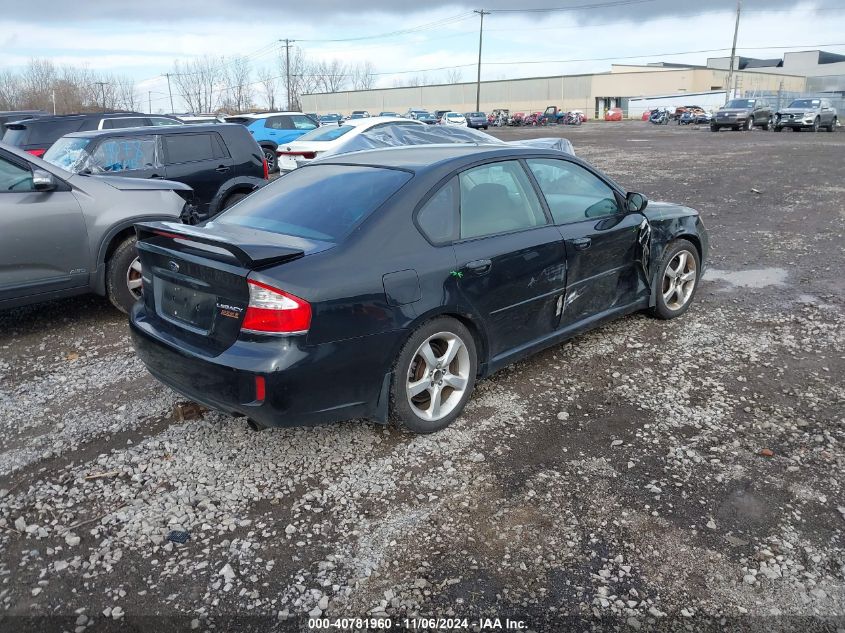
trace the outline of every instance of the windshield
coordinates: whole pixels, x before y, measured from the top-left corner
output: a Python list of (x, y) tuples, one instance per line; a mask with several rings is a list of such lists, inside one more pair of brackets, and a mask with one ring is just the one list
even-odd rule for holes
[(817, 99), (798, 99), (789, 104), (789, 108), (818, 108), (821, 102)]
[(475, 117), (475, 118), (479, 117), (483, 117), (482, 118), (486, 116), (483, 112), (474, 112), (470, 114), (471, 117)]
[(755, 100), (741, 99), (736, 99), (730, 101), (726, 103), (725, 108), (745, 109), (749, 108), (753, 108), (755, 104)]
[(392, 169), (341, 165), (314, 165), (294, 170), (249, 196), (242, 202), (222, 213), (215, 222), (226, 225), (234, 225), (321, 241), (340, 242), (362, 221), (404, 185), (413, 176), (406, 172)]
[(334, 141), (355, 128), (352, 126), (322, 126), (304, 134), (297, 139), (297, 141)]
[(462, 119), (464, 118), (461, 114), (457, 113), (449, 113), (445, 115), (447, 118), (454, 119)]
[(325, 121), (334, 122), (338, 121), (341, 118), (339, 114), (327, 114), (320, 117), (320, 121), (323, 122)]
[(86, 149), (90, 143), (90, 139), (82, 138), (69, 138), (65, 137), (57, 140), (47, 151), (42, 158), (46, 161), (75, 174), (80, 171), (90, 157)]

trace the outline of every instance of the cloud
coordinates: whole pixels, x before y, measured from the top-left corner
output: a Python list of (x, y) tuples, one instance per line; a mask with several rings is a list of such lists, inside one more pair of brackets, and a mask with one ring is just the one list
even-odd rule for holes
[[(333, 29), (343, 25), (329, 21), (334, 17), (339, 22), (347, 17), (378, 14), (396, 17), (420, 12), (420, 0), (368, 0), (364, 6), (344, 0), (312, 0), (295, 15), (287, 7), (267, 5), (240, 6), (228, 0), (183, 0), (176, 5), (170, 0), (149, 0), (133, 3), (51, 0), (41, 0), (38, 12), (21, 12), (12, 7), (9, 0), (0, 0), (1, 15), (14, 16), (16, 20), (38, 23), (57, 22), (72, 24), (113, 21), (121, 23), (142, 20), (152, 25), (194, 22), (198, 20), (237, 23), (261, 22), (285, 25), (310, 18), (326, 22)], [(469, 6), (448, 0), (426, 0), (426, 13), (432, 20), (477, 9), (482, 3), (485, 10), (504, 11), (522, 10), (515, 15), (530, 15), (537, 21), (542, 21), (551, 15), (570, 14), (587, 23), (612, 18), (643, 22), (658, 16), (684, 16), (702, 13), (703, 9), (709, 12), (732, 10), (737, 6), (735, 0), (708, 0), (706, 4), (673, 0), (571, 0), (563, 5), (557, 0), (489, 0)], [(795, 5), (790, 0), (769, 0), (764, 4), (747, 8), (768, 9)], [(525, 12), (550, 7), (562, 8), (571, 7), (571, 11)]]

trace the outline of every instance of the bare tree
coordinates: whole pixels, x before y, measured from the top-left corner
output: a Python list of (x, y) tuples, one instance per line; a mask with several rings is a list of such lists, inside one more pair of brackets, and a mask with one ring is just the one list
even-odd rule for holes
[(456, 84), (461, 82), (463, 73), (460, 69), (452, 69), (446, 72), (446, 83), (451, 84)]
[(269, 67), (265, 67), (260, 70), (258, 74), (259, 84), (269, 111), (276, 111), (276, 93), (278, 78), (276, 74), (276, 69)]
[(126, 76), (115, 77), (117, 103), (119, 108), (131, 111), (135, 111), (139, 109), (140, 103), (134, 80), (130, 77)]
[(0, 71), (0, 109), (7, 110), (14, 110), (20, 108), (19, 104), (21, 100), (21, 82), (20, 77), (9, 70)]
[(346, 85), (348, 77), (346, 66), (339, 59), (334, 59), (330, 61), (323, 61), (316, 64), (314, 68), (314, 74), (317, 86), (320, 91), (327, 93), (332, 93), (340, 91)]
[(369, 90), (373, 88), (375, 84), (376, 78), (374, 65), (369, 61), (365, 61), (357, 64), (351, 68), (350, 73), (352, 84), (354, 90)]
[[(300, 95), (318, 91), (318, 85), (315, 64), (309, 60), (299, 48), (294, 48), (291, 54), (290, 61), (290, 96), (286, 95), (287, 106), (294, 110), (301, 110), (301, 105)], [(286, 69), (284, 55), (280, 59), (281, 74), (284, 75)]]
[(174, 62), (174, 69), (170, 76), (174, 82), (177, 93), (185, 102), (189, 110), (193, 112), (211, 112), (216, 111), (221, 101), (220, 93), (224, 83), (222, 60), (216, 60), (208, 55), (185, 63)]
[(251, 82), (252, 70), (248, 59), (243, 57), (235, 57), (228, 61), (224, 67), (225, 72), (223, 76), (226, 83), (225, 89), (226, 93), (224, 106), (228, 110), (238, 113), (251, 109), (253, 98), (253, 86)]

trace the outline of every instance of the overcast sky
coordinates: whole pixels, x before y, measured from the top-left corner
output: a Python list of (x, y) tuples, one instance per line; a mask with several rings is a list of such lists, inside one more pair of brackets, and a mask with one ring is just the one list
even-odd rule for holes
[[(339, 58), (346, 62), (371, 61), (379, 73), (377, 85), (387, 87), (416, 74), (431, 83), (445, 80), (447, 70), (423, 70), (459, 66), (463, 81), (475, 80), (479, 19), (470, 6), (432, 1), (379, 0), (356, 3), (326, 0), (280, 6), (265, 2), (250, 5), (229, 0), (189, 0), (176, 3), (156, 0), (134, 3), (40, 0), (37, 11), (20, 11), (20, 3), (0, 2), (0, 68), (17, 68), (33, 57), (47, 57), (60, 64), (72, 64), (134, 77), (146, 108), (147, 92), (152, 90), (153, 110), (169, 110), (162, 73), (172, 69), (174, 60), (206, 55), (248, 55), (254, 67), (279, 66), (280, 38), (293, 38), (308, 56), (319, 59)], [(690, 3), (677, 0), (487, 0), (485, 10), (574, 7), (564, 12), (496, 12), (486, 17), (482, 79), (490, 79), (606, 71), (612, 63), (640, 63), (659, 60), (703, 64), (708, 56), (726, 55), (731, 47), (736, 1), (724, 0)], [(845, 54), (845, 0), (818, 0), (803, 2), (744, 2), (737, 53), (757, 57), (781, 57), (783, 50), (767, 47), (814, 48), (824, 44), (824, 49)], [(687, 51), (708, 51), (716, 48), (722, 51), (667, 55)], [(352, 41), (322, 41), (390, 35)]]

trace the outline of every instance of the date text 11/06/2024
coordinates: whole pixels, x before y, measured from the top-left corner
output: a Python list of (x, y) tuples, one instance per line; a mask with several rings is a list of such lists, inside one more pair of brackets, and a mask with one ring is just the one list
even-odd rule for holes
[(368, 629), (380, 631), (401, 630), (465, 630), (469, 629), (484, 630), (510, 630), (519, 631), (528, 629), (528, 623), (523, 620), (504, 618), (480, 618), (476, 619), (462, 618), (403, 618), (395, 621), (389, 618), (309, 618), (308, 623), (308, 629), (317, 631), (340, 630), (364, 630)]

